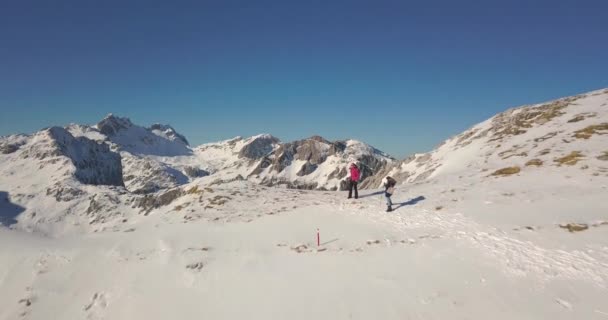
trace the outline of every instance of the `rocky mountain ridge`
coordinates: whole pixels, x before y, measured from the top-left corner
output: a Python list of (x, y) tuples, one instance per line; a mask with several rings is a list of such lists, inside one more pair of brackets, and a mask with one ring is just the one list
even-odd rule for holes
[(224, 184), (240, 183), (248, 188), (273, 187), (326, 190), (344, 190), (348, 164), (357, 161), (362, 169), (362, 188), (378, 188), (384, 175), (392, 175), (402, 184), (448, 184), (452, 181), (464, 180), (459, 185), (504, 181), (513, 184), (520, 175), (549, 176), (559, 185), (583, 184), (608, 177), (608, 90), (604, 89), (576, 96), (539, 104), (510, 109), (447, 140), (432, 152), (414, 155), (399, 161), (370, 146), (355, 140), (330, 141), (318, 136), (285, 143), (267, 133), (247, 138), (240, 137), (190, 148), (186, 139), (169, 126), (157, 125), (146, 128), (135, 125), (130, 120), (110, 115), (94, 126), (72, 124), (65, 128), (57, 127), (45, 129), (30, 135), (15, 135), (0, 137), (0, 191), (11, 208), (22, 208), (18, 216), (4, 217), (0, 220), (15, 222), (12, 227), (52, 235), (76, 231), (95, 232), (122, 225), (134, 217), (162, 212), (177, 212), (185, 208), (212, 212), (228, 200), (210, 190)]

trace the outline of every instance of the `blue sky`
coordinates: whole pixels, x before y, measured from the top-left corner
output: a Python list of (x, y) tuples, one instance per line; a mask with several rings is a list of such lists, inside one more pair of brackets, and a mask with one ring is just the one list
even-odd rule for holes
[(428, 151), (443, 140), (507, 108), (608, 87), (608, 1), (309, 1), (215, 1), (2, 1), (0, 5), (0, 135), (35, 131), (46, 126), (96, 122), (109, 112), (129, 117), (137, 124), (170, 123), (194, 144), (267, 132), (287, 141), (318, 134), (330, 139), (357, 138), (399, 157), (418, 151)]

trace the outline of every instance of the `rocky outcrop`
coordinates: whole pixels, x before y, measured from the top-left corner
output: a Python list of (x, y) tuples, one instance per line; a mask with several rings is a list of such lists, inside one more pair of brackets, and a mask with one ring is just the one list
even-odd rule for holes
[(0, 145), (0, 153), (4, 154), (8, 154), (13, 153), (19, 149), (19, 147), (13, 144), (2, 144), (4, 145)]
[(299, 176), (304, 176), (310, 174), (316, 170), (318, 166), (317, 164), (314, 164), (310, 162), (306, 162), (297, 173), (296, 175)]
[(276, 138), (270, 135), (259, 135), (261, 136), (254, 137), (252, 141), (242, 147), (238, 154), (238, 158), (245, 158), (254, 160), (259, 159), (267, 155), (273, 151), (278, 143), (280, 143), (279, 139)]
[[(319, 186), (317, 182), (309, 182), (293, 181), (288, 179), (272, 177), (273, 178), (265, 178), (260, 184), (271, 187), (283, 187), (291, 189), (312, 190), (326, 190), (326, 188)], [(332, 189), (337, 191), (337, 188)]]
[(25, 159), (29, 158), (33, 158), (45, 161), (41, 162), (42, 167), (45, 163), (57, 163), (61, 157), (67, 158), (75, 168), (74, 175), (79, 181), (85, 184), (98, 185), (102, 185), (123, 186), (121, 158), (119, 154), (110, 150), (109, 146), (104, 143), (91, 140), (85, 137), (74, 138), (65, 128), (57, 127), (52, 127), (38, 133), (32, 138), (33, 142), (27, 145), (26, 149), (22, 151), (21, 157)]
[(189, 181), (188, 177), (181, 171), (161, 162), (157, 161), (153, 159), (143, 158), (126, 153), (122, 154), (124, 181), (126, 188), (131, 192), (139, 194), (145, 194), (157, 192), (164, 189), (174, 188)]
[(341, 180), (345, 178), (348, 175), (347, 168), (344, 166), (340, 168), (335, 168), (335, 170), (330, 173), (328, 177), (330, 179), (337, 179)]
[(57, 183), (51, 187), (47, 188), (46, 195), (54, 197), (57, 202), (66, 202), (74, 200), (79, 198), (86, 193), (82, 190), (68, 185), (64, 186)]
[(146, 195), (141, 198), (136, 202), (135, 207), (141, 209), (146, 215), (152, 210), (169, 204), (186, 193), (185, 191), (179, 188), (175, 188), (164, 192), (159, 194), (154, 194)]
[(127, 118), (123, 118), (114, 116), (113, 114), (109, 114), (96, 125), (97, 129), (103, 134), (110, 137), (117, 135), (120, 131), (125, 130), (132, 127), (133, 123)]
[(210, 174), (209, 172), (204, 170), (197, 167), (190, 166), (186, 166), (185, 168), (184, 166), (184, 172), (188, 177), (193, 178), (197, 178), (207, 176)]
[(25, 144), (27, 140), (27, 136), (23, 135), (14, 135), (12, 136), (4, 137), (0, 138), (0, 154), (11, 154), (17, 151), (21, 146)]
[[(261, 183), (268, 186), (281, 185), (291, 188), (308, 189), (343, 189), (347, 187), (344, 180), (348, 173), (347, 167), (353, 162), (357, 162), (361, 168), (362, 180), (364, 180), (391, 163), (393, 159), (389, 156), (367, 145), (353, 140), (347, 141), (329, 141), (319, 136), (314, 136), (307, 139), (281, 144), (276, 150), (261, 159), (249, 175), (255, 177), (262, 176)], [(295, 164), (298, 168), (292, 168)]]
[(172, 141), (177, 141), (181, 142), (185, 145), (189, 145), (189, 143), (187, 139), (182, 135), (178, 133), (177, 132), (174, 128), (168, 125), (158, 124), (154, 124), (148, 129), (151, 131), (156, 134), (160, 136), (163, 136)]
[(188, 147), (188, 143), (184, 136), (179, 134), (171, 127), (167, 125), (155, 124), (151, 128), (147, 128), (135, 125), (127, 118), (118, 117), (111, 114), (107, 116), (96, 125), (97, 130), (108, 138), (109, 142), (116, 146), (118, 150), (128, 152), (135, 155), (175, 156), (191, 155), (192, 151)]
[(56, 127), (49, 130), (50, 134), (57, 142), (61, 153), (69, 157), (76, 168), (75, 175), (79, 181), (85, 184), (123, 186), (121, 158), (119, 154), (110, 150), (109, 146), (103, 143), (99, 143), (83, 137), (75, 138), (64, 129)]

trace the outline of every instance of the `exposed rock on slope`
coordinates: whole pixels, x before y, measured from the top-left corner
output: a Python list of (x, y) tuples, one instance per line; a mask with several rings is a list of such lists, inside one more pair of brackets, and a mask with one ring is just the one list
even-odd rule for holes
[(123, 155), (123, 161), (125, 174), (124, 179), (125, 185), (128, 190), (135, 193), (152, 193), (165, 189), (172, 188), (186, 183), (190, 180), (184, 173), (162, 162), (147, 158), (136, 157), (129, 155)]
[(255, 160), (259, 159), (264, 156), (272, 152), (275, 148), (280, 142), (280, 140), (270, 135), (261, 135), (255, 137), (248, 143), (243, 146), (240, 150), (238, 154), (240, 158), (245, 158)]
[(269, 135), (262, 135), (244, 139), (239, 137), (219, 143), (202, 145), (195, 150), (202, 162), (210, 164), (212, 168), (212, 173), (216, 173), (217, 178), (226, 181), (231, 181), (239, 175), (253, 181), (269, 186), (284, 186), (292, 188), (337, 190), (344, 186), (343, 181), (347, 174), (347, 166), (352, 162), (358, 162), (362, 168), (362, 179), (366, 178), (393, 160), (391, 157), (363, 143), (353, 140), (331, 142), (319, 136), (287, 143), (279, 143), (279, 140)]
[(603, 150), (608, 143), (607, 127), (608, 119), (608, 90), (600, 90), (549, 102), (510, 109), (493, 117), (446, 141), (436, 149), (426, 154), (417, 154), (382, 170), (367, 181), (366, 186), (378, 187), (383, 176), (393, 174), (401, 182), (419, 182), (431, 178), (453, 174), (470, 174), (472, 169), (476, 171), (476, 176), (482, 179), (492, 172), (505, 168), (518, 167), (523, 175), (530, 170), (555, 170), (547, 168), (565, 164), (573, 166), (579, 164), (588, 169), (592, 169), (580, 174), (593, 175), (601, 175), (603, 165), (599, 159)]
[(108, 145), (93, 141), (85, 137), (74, 138), (66, 129), (59, 127), (53, 127), (35, 134), (27, 145), (23, 147), (20, 156), (25, 159), (31, 157), (40, 161), (40, 168), (48, 163), (67, 162), (64, 160), (69, 160), (73, 166), (74, 170), (73, 174), (79, 181), (85, 184), (123, 186), (121, 158), (119, 154), (111, 151)]
[(96, 125), (100, 133), (104, 135), (122, 151), (126, 151), (132, 154), (139, 155), (172, 156), (189, 155), (192, 153), (185, 138), (169, 126), (165, 125), (156, 124), (149, 128), (145, 128), (135, 125), (127, 118), (121, 118), (110, 114)]
[(155, 124), (150, 127), (150, 131), (151, 131), (158, 136), (164, 137), (168, 140), (173, 141), (178, 141), (184, 144), (185, 145), (189, 145), (189, 144), (186, 138), (182, 135), (178, 133), (177, 133), (175, 129), (168, 125), (159, 124)]

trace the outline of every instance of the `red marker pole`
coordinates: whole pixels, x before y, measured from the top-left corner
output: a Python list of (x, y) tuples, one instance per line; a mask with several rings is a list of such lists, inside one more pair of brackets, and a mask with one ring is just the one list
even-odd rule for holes
[(318, 228), (317, 231), (317, 246), (320, 246), (320, 233)]

